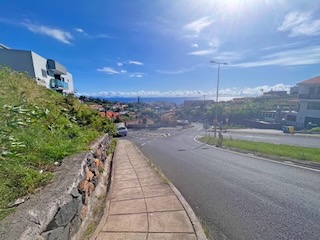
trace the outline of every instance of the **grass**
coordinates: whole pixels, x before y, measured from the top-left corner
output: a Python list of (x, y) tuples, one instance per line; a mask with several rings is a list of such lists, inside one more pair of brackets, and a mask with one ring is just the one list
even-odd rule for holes
[(88, 149), (89, 143), (106, 132), (112, 134), (116, 131), (114, 125), (106, 120), (100, 117), (98, 113), (92, 110), (73, 96), (64, 96), (40, 86), (32, 79), (23, 73), (18, 73), (6, 68), (0, 68), (0, 181), (0, 221), (13, 210), (7, 208), (8, 204), (19, 197), (34, 193), (38, 189), (54, 179), (55, 162), (61, 162), (64, 157)]
[[(320, 162), (320, 149), (316, 148), (311, 148), (296, 146), (280, 144), (276, 144), (250, 141), (229, 139), (224, 139), (222, 145), (233, 149), (238, 149), (248, 151), (261, 156), (273, 156), (278, 158), (287, 159), (303, 160), (305, 161)], [(200, 140), (211, 145), (216, 145), (216, 140), (212, 137), (204, 137)]]
[(106, 153), (108, 157), (110, 154), (113, 154), (116, 148), (117, 143), (117, 139), (112, 139), (112, 140), (108, 148)]
[(86, 240), (90, 239), (90, 238), (98, 226), (102, 216), (104, 214), (104, 210), (106, 207), (105, 203), (106, 201), (107, 194), (103, 194), (97, 197), (98, 201), (98, 202), (94, 209), (93, 210), (93, 215), (82, 237), (81, 236), (81, 240)]

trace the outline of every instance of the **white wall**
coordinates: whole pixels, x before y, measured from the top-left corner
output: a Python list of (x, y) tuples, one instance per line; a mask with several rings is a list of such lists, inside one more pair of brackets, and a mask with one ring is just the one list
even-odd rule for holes
[(65, 75), (61, 75), (65, 80), (66, 83), (68, 83), (68, 90), (64, 91), (69, 94), (72, 93), (73, 95), (74, 91), (74, 88), (73, 77), (71, 73), (67, 72), (67, 74)]
[[(45, 81), (45, 86), (48, 88), (50, 88), (50, 79), (54, 78), (48, 74), (47, 67), (47, 59), (44, 58), (37, 54), (33, 52), (32, 53), (32, 57), (34, 66), (35, 78), (37, 78), (41, 79)], [(42, 68), (46, 73), (46, 74), (44, 77), (42, 73)]]

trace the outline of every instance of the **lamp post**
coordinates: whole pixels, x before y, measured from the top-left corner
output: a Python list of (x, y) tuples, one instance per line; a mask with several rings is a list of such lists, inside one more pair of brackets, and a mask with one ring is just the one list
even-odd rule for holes
[(218, 105), (218, 101), (219, 87), (219, 77), (220, 67), (221, 63), (223, 65), (227, 65), (227, 63), (214, 61), (210, 61), (210, 62), (218, 65), (218, 69), (217, 84), (216, 94), (215, 111), (215, 116), (214, 133), (214, 138), (216, 138), (217, 128), (218, 118), (217, 114), (218, 116), (218, 108), (217, 110)]

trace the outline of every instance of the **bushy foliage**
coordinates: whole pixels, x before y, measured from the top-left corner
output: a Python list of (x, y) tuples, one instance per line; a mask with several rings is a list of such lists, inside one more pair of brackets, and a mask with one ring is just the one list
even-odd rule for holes
[(9, 202), (20, 196), (34, 192), (37, 188), (44, 185), (53, 178), (54, 163), (59, 162), (65, 157), (74, 153), (78, 152), (87, 148), (89, 143), (105, 132), (112, 134), (116, 131), (114, 124), (104, 118), (100, 117), (98, 113), (90, 109), (79, 101), (76, 97), (70, 96), (65, 96), (37, 85), (35, 81), (31, 79), (24, 73), (18, 73), (6, 68), (0, 68), (0, 174), (1, 178), (0, 185), (0, 220), (1, 214), (7, 206)]

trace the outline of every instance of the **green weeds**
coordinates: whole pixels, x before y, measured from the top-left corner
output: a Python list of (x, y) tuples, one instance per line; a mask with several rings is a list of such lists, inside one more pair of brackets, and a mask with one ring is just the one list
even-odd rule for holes
[(38, 85), (24, 73), (18, 73), (6, 68), (0, 68), (0, 181), (0, 220), (11, 211), (7, 209), (8, 203), (19, 197), (33, 193), (38, 188), (45, 185), (54, 178), (54, 174), (55, 162), (61, 162), (64, 157), (78, 152), (88, 148), (89, 143), (106, 132), (112, 135), (115, 131), (115, 126), (110, 122), (100, 117), (97, 112), (93, 111), (83, 104), (76, 98), (72, 96), (63, 96), (53, 91), (47, 89)]
[[(223, 139), (223, 145), (230, 148), (238, 149), (248, 151), (253, 153), (257, 155), (266, 156), (274, 156), (286, 159), (292, 159), (310, 161), (316, 162), (320, 162), (320, 149), (316, 148), (310, 148), (297, 146), (278, 144), (266, 143), (241, 140), (227, 139)], [(217, 140), (212, 137), (204, 137), (200, 140), (210, 145), (217, 145)]]

